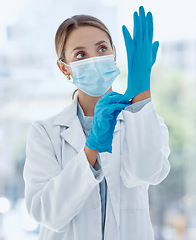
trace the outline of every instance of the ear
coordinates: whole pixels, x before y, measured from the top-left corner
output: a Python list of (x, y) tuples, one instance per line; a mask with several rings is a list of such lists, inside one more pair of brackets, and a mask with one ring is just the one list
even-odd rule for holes
[(116, 60), (116, 49), (114, 43), (113, 45), (113, 53), (115, 57), (114, 58), (115, 62)]
[(69, 71), (63, 63), (59, 60), (57, 60), (57, 65), (61, 71), (64, 75), (70, 75), (70, 72)]

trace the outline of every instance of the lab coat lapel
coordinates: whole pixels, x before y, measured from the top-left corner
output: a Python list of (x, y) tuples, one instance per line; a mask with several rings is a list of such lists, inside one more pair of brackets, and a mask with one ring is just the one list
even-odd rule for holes
[(67, 128), (61, 133), (62, 138), (68, 143), (78, 152), (83, 148), (86, 140), (84, 133), (82, 129), (82, 127), (79, 120), (77, 116), (76, 115), (71, 125)]
[(78, 152), (83, 148), (86, 140), (81, 124), (77, 115), (77, 94), (75, 98), (70, 105), (65, 108), (62, 112), (58, 114), (54, 123), (54, 125), (59, 125), (63, 127), (64, 127), (64, 129), (61, 133), (61, 137), (68, 143)]

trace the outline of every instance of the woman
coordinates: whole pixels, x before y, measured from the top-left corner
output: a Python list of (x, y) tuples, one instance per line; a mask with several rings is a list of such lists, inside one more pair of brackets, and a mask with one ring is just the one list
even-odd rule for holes
[(153, 234), (149, 215), (148, 192), (149, 185), (159, 184), (168, 174), (170, 167), (168, 160), (169, 153), (168, 140), (168, 131), (163, 121), (155, 112), (150, 95), (150, 77), (151, 69), (155, 61), (158, 48), (158, 42), (152, 43), (153, 27), (151, 12), (145, 15), (143, 7), (139, 7), (139, 15), (134, 12), (134, 33), (132, 38), (124, 25), (123, 30), (128, 60), (128, 86), (124, 95), (112, 91), (112, 83), (120, 72), (116, 64), (116, 52), (109, 31), (101, 21), (93, 17), (85, 15), (77, 15), (64, 21), (57, 31), (55, 41), (57, 54), (59, 58), (57, 62), (58, 67), (67, 78), (72, 79), (78, 90), (71, 104), (58, 114), (45, 120), (35, 122), (32, 126), (28, 136), (27, 149), (27, 157), (24, 169), (25, 191), (26, 205), (29, 213), (40, 225), (39, 240), (121, 240), (153, 240)]

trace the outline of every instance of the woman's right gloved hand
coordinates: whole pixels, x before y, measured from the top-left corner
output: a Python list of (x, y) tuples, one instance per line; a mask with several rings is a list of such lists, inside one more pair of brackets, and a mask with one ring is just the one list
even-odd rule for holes
[(122, 110), (126, 107), (130, 105), (129, 100), (128, 98), (123, 95), (119, 93), (115, 92), (112, 91), (105, 94), (102, 97), (97, 103), (95, 107), (91, 130), (90, 130), (88, 138), (86, 142), (86, 146), (91, 149), (97, 150), (99, 152), (107, 152), (112, 153), (112, 145), (113, 135), (115, 127), (117, 121), (117, 117)]

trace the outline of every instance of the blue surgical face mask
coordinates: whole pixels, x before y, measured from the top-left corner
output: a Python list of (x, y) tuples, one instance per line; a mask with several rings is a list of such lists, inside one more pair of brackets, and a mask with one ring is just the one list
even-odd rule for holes
[(120, 73), (120, 70), (115, 64), (113, 55), (106, 55), (104, 56), (94, 57), (72, 62), (68, 65), (62, 62), (64, 64), (67, 66), (71, 67), (73, 74), (73, 84), (74, 84), (81, 90), (91, 96), (97, 97), (102, 95), (107, 92), (116, 78)]

